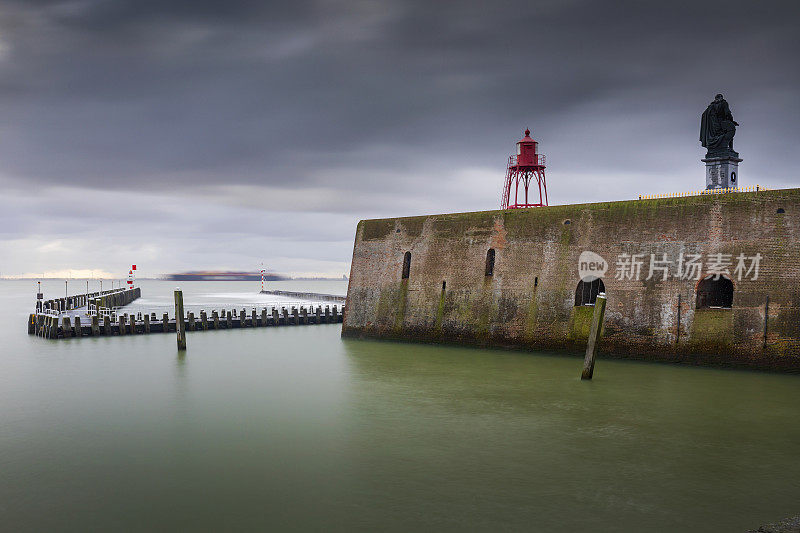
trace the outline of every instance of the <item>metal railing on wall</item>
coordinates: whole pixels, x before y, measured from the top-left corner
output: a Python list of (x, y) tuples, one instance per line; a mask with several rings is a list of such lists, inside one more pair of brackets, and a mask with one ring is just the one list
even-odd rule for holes
[(638, 199), (643, 200), (669, 198), (674, 198), (696, 196), (703, 196), (723, 194), (729, 194), (736, 193), (768, 191), (768, 189), (759, 185), (740, 188), (725, 188), (701, 190), (682, 192), (639, 195)]

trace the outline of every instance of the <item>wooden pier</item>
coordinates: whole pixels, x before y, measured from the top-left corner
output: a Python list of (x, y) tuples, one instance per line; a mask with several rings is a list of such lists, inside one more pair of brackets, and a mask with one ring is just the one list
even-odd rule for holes
[[(111, 314), (83, 316), (90, 323), (81, 323), (81, 316), (65, 316), (45, 314), (30, 314), (27, 333), (50, 339), (60, 339), (77, 337), (112, 336), (176, 332), (176, 320), (163, 312), (160, 317), (155, 313), (138, 313), (122, 314), (118, 312), (113, 320)], [(343, 306), (341, 310), (335, 305), (331, 305), (312, 307), (298, 306), (275, 308), (251, 308), (212, 310), (210, 315), (202, 309), (197, 317), (192, 311), (185, 314), (186, 331), (202, 331), (228, 329), (342, 323)]]

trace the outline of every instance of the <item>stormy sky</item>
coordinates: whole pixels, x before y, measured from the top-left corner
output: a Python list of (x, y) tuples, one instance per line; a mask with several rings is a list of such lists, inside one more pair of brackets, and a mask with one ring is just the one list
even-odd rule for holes
[(643, 194), (704, 188), (703, 150), (698, 143), (699, 115), (718, 91), (724, 93), (740, 126), (734, 145), (742, 156), (741, 184), (780, 188), (797, 186), (796, 153), (800, 120), (800, 6), (796, 1), (654, 2), (607, 2), (571, 0), (508, 2), (353, 1), (159, 0), (0, 0), (0, 275), (124, 272), (136, 262), (142, 276), (204, 268), (256, 270), (261, 266), (289, 274), (347, 274), (358, 219), (498, 208), (507, 157), (527, 126), (548, 158), (547, 176), (552, 204), (628, 199)]

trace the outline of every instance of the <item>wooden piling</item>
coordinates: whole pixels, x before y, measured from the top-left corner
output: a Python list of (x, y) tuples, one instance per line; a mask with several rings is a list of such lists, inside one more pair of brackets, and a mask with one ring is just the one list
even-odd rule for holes
[(220, 328), (219, 313), (215, 309), (212, 313), (212, 318), (215, 330), (219, 330)]
[(63, 335), (65, 338), (73, 336), (73, 332), (71, 326), (70, 318), (67, 316), (63, 318), (62, 325)]
[(119, 335), (125, 335), (126, 331), (126, 315), (120, 315), (118, 318), (118, 329)]
[(240, 318), (240, 327), (244, 329), (247, 325), (247, 320), (246, 309), (242, 308), (239, 318)]
[(104, 334), (107, 335), (111, 335), (112, 333), (111, 321), (110, 316), (106, 315), (103, 318), (103, 324)]
[(763, 348), (767, 348), (768, 329), (769, 307), (769, 295), (767, 295), (765, 302), (764, 320), (763, 337)]
[(75, 323), (74, 328), (75, 334), (74, 336), (78, 337), (82, 337), (82, 327), (81, 323), (80, 316), (76, 316), (75, 319)]
[(317, 306), (315, 310), (315, 324), (321, 324), (321, 307), (319, 306)]
[(253, 308), (251, 312), (251, 320), (252, 322), (251, 327), (254, 327), (254, 329), (257, 325), (257, 312), (255, 308)]
[(183, 295), (181, 289), (177, 289), (174, 291), (176, 326), (177, 348), (179, 350), (186, 350), (186, 340), (185, 327), (184, 314)]
[(91, 315), (91, 335), (94, 336), (99, 336), (100, 332), (99, 327), (99, 318), (97, 315), (93, 315), (92, 317)]
[(145, 314), (143, 318), (144, 319), (144, 323), (143, 327), (144, 329), (143, 333), (148, 334), (151, 332), (150, 329), (150, 316), (149, 314)]
[(207, 315), (205, 311), (201, 310), (200, 314), (201, 326), (203, 331), (207, 331), (208, 329), (208, 324)]
[(292, 306), (292, 310), (293, 324), (295, 325), (299, 325), (299, 320), (298, 309), (294, 306)]
[(581, 379), (584, 380), (592, 380), (593, 374), (594, 366), (602, 328), (606, 303), (606, 297), (605, 293), (599, 293), (596, 299), (589, 337), (587, 345), (584, 364)]
[(263, 308), (261, 312), (261, 324), (259, 324), (263, 327), (267, 326), (267, 312), (266, 308)]
[(232, 313), (231, 311), (227, 311), (226, 318), (226, 328), (228, 329), (232, 329), (233, 325), (232, 318)]
[(168, 333), (169, 331), (169, 320), (168, 313), (163, 313), (162, 316), (162, 332), (164, 333)]
[(194, 331), (195, 329), (195, 320), (194, 313), (190, 311), (191, 312), (187, 312), (187, 317), (186, 319), (189, 332), (190, 331)]
[(137, 333), (136, 322), (137, 318), (135, 313), (131, 313), (130, 317), (129, 330), (130, 334), (135, 334)]
[(279, 324), (279, 318), (278, 311), (277, 309), (273, 307), (272, 310), (272, 318), (273, 320), (272, 325), (274, 326), (278, 326)]
[(307, 309), (303, 306), (301, 306), (300, 309), (301, 319), (301, 323), (307, 326), (308, 322), (308, 314)]

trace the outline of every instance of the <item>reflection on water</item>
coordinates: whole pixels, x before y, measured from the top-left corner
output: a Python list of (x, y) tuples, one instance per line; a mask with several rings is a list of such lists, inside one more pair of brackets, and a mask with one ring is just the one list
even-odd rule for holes
[[(581, 358), (575, 357), (340, 339), (338, 325), (188, 332), (188, 351), (177, 353), (174, 334), (48, 342), (25, 335), (25, 316), (13, 307), (30, 303), (26, 285), (0, 281), (0, 293), (9, 306), (0, 310), (3, 370), (0, 379), (0, 514), (8, 530), (87, 529), (214, 529), (463, 530), (736, 531), (797, 513), (800, 479), (799, 377), (599, 360), (593, 382), (580, 382)], [(187, 294), (248, 293), (248, 285), (233, 283), (182, 283)], [(170, 298), (175, 282), (143, 282), (147, 298)], [(336, 291), (305, 285), (296, 290)]]

